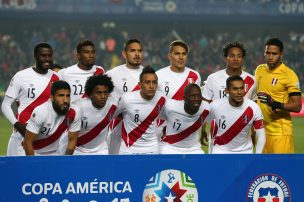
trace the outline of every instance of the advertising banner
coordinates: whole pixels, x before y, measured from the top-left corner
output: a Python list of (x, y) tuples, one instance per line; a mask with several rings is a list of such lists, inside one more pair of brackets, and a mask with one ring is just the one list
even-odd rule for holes
[(109, 156), (97, 156), (19, 157), (2, 157), (0, 166), (1, 174), (1, 188), (0, 201), (45, 202), (72, 202), (76, 201), (97, 202), (127, 202), (131, 201), (138, 202), (142, 201), (147, 202), (165, 201), (180, 202), (190, 201), (209, 202), (229, 201), (238, 202), (260, 202), (265, 201), (288, 202), (297, 202), (304, 201), (304, 188), (303, 184), (304, 178), (304, 155), (163, 155)]

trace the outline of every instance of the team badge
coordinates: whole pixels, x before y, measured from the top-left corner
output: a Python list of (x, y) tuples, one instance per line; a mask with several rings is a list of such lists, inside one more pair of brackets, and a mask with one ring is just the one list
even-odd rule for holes
[(171, 169), (167, 170), (164, 170), (158, 173), (154, 176), (150, 178), (149, 182), (146, 184), (145, 189), (143, 193), (143, 197), (142, 202), (160, 202), (164, 201), (169, 202), (178, 202), (189, 201), (198, 202), (198, 194), (197, 189), (194, 183), (191, 178), (184, 173), (178, 170)]
[(291, 200), (291, 194), (288, 185), (284, 179), (279, 176), (275, 174), (264, 174), (255, 178), (248, 188), (247, 193), (247, 202), (269, 202), (267, 201), (274, 202), (290, 202)]
[(277, 82), (279, 80), (277, 78), (273, 78), (271, 83), (273, 87)]
[(188, 80), (188, 84), (193, 83), (194, 83), (194, 79), (192, 78), (187, 78)]
[(247, 115), (243, 115), (242, 118), (243, 123), (247, 124), (249, 121), (249, 117)]

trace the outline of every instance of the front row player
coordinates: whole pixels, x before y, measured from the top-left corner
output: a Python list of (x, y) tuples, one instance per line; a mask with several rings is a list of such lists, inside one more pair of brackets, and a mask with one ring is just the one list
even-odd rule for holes
[(123, 119), (122, 126), (122, 142), (120, 148), (120, 154), (155, 154), (159, 153), (159, 149), (158, 140), (156, 133), (156, 121), (166, 101), (165, 97), (161, 95), (161, 93), (157, 92), (158, 78), (153, 68), (149, 66), (145, 67), (140, 75), (139, 81), (140, 89), (139, 91), (129, 92), (123, 95), (118, 103), (117, 111), (115, 113), (114, 117), (122, 114)]
[(54, 82), (51, 87), (51, 95), (50, 100), (34, 109), (34, 110), (26, 127), (26, 132), (24, 142), (24, 146), (26, 155), (59, 155), (58, 148), (60, 136), (68, 130), (69, 143), (66, 150), (66, 154), (73, 154), (81, 124), (80, 119), (77, 114), (75, 109), (70, 108), (70, 87), (68, 83), (64, 81), (60, 80)]
[(73, 155), (94, 155), (109, 154), (108, 149), (107, 140), (109, 124), (112, 119), (114, 113), (116, 109), (116, 102), (114, 103), (113, 99), (108, 99), (110, 94), (113, 90), (114, 86), (111, 78), (105, 75), (99, 75), (95, 76), (91, 76), (86, 82), (85, 87), (85, 93), (89, 96), (82, 99), (77, 103), (79, 108), (81, 119), (81, 129), (79, 134), (76, 148)]
[(211, 124), (211, 131), (212, 145), (211, 152), (212, 154), (229, 153), (253, 153), (253, 145), (251, 139), (250, 132), (252, 125), (258, 138), (256, 149), (256, 153), (262, 153), (266, 140), (262, 113), (258, 105), (254, 102), (244, 97), (244, 80), (238, 75), (230, 76), (226, 81), (226, 87), (225, 91), (229, 94), (229, 98), (220, 99), (213, 101), (210, 105), (210, 120), (215, 119), (214, 124)]
[(191, 83), (187, 85), (184, 90), (184, 100), (180, 101), (176, 100), (168, 100), (165, 105), (163, 110), (164, 118), (167, 122), (167, 126), (165, 127), (164, 134), (161, 139), (160, 146), (160, 154), (204, 154), (203, 150), (201, 149), (201, 145), (199, 141), (199, 130), (209, 114), (209, 103), (205, 101), (202, 102), (202, 96), (200, 87), (196, 84)]

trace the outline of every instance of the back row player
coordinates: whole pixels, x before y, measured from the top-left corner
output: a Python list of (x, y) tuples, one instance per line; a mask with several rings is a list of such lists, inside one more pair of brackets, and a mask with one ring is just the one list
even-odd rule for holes
[[(25, 128), (28, 121), (31, 116), (34, 109), (47, 101), (50, 97), (51, 92), (50, 87), (52, 82), (59, 79), (57, 74), (53, 71), (49, 70), (53, 62), (53, 52), (52, 48), (49, 44), (45, 43), (40, 43), (35, 46), (34, 51), (34, 57), (36, 64), (33, 66), (17, 72), (11, 80), (10, 84), (6, 92), (4, 100), (2, 104), (2, 111), (6, 118), (11, 122), (14, 127), (13, 132), (8, 143), (7, 156), (15, 156), (26, 155), (22, 145), (23, 138), (25, 134)], [(19, 104), (17, 111), (17, 118), (15, 115), (12, 108), (12, 104), (18, 100)]]

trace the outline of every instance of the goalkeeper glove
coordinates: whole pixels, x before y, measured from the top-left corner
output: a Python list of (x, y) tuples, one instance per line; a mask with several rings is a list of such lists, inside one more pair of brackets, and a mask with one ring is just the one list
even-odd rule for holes
[(276, 111), (276, 109), (280, 109), (283, 110), (284, 108), (284, 104), (280, 102), (274, 101), (271, 96), (263, 92), (260, 92), (257, 94), (259, 99), (260, 99), (260, 102), (265, 103), (272, 108), (273, 111)]

